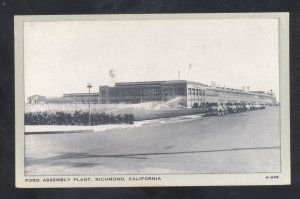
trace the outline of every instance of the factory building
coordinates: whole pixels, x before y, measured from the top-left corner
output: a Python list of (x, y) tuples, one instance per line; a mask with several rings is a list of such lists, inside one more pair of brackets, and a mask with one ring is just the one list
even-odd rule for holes
[(152, 101), (167, 101), (181, 97), (180, 104), (189, 108), (195, 106), (205, 106), (206, 103), (215, 102), (243, 102), (247, 103), (272, 104), (276, 104), (276, 99), (274, 93), (270, 92), (269, 93), (260, 91), (250, 91), (210, 86), (197, 82), (181, 80), (173, 80), (169, 81), (159, 81), (137, 82), (132, 82), (116, 83), (114, 87), (104, 86), (100, 86), (99, 89), (100, 103), (104, 104), (125, 103), (138, 103)]
[(253, 91), (218, 87), (213, 84), (210, 86), (197, 82), (182, 80), (171, 80), (169, 81), (157, 81), (135, 82), (127, 82), (115, 83), (114, 87), (106, 86), (99, 86), (99, 92), (90, 94), (86, 93), (73, 93), (65, 94), (60, 98), (56, 98), (52, 99), (39, 96), (40, 101), (34, 100), (33, 96), (28, 98), (28, 103), (80, 103), (85, 104), (89, 102), (97, 104), (117, 104), (121, 103), (128, 104), (133, 104), (154, 101), (168, 101), (179, 98), (178, 103), (183, 106), (188, 108), (196, 106), (205, 106), (206, 103), (215, 102), (236, 102), (255, 103), (272, 105), (276, 104), (276, 98), (273, 92)]
[(29, 104), (32, 104), (45, 103), (46, 99), (46, 97), (44, 96), (38, 95), (34, 95), (29, 97), (28, 96), (27, 101)]
[(90, 103), (97, 104), (101, 103), (100, 102), (99, 93), (66, 93), (68, 94), (63, 94), (63, 97), (49, 97), (38, 95), (31, 96), (27, 98), (27, 103), (30, 104), (87, 104), (90, 100)]

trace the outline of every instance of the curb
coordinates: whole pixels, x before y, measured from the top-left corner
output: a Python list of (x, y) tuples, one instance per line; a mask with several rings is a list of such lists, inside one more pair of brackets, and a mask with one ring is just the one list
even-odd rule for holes
[[(145, 122), (147, 123), (142, 124), (142, 126), (154, 124), (165, 123), (171, 123), (178, 122), (182, 121), (189, 120), (197, 118), (201, 118), (205, 116), (205, 114), (197, 114), (193, 115), (185, 115), (173, 117), (165, 118), (161, 118), (149, 120), (143, 120), (148, 122)], [(178, 119), (176, 120), (171, 120), (173, 119)], [(165, 119), (165, 121), (161, 121), (163, 120)]]
[(64, 131), (51, 131), (35, 132), (25, 132), (26, 135), (30, 135), (41, 134), (56, 134), (71, 133), (80, 133), (84, 132), (87, 133), (94, 132), (94, 130), (92, 129), (88, 129), (90, 130), (80, 130)]

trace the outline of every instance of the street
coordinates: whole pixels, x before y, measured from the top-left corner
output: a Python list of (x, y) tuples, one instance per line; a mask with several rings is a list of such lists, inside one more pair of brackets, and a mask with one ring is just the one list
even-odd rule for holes
[(86, 132), (74, 133), (25, 135), (25, 175), (79, 175), (124, 174), (149, 174), (216, 173), (248, 173), (271, 172), (280, 172), (280, 128), (279, 107), (266, 107), (266, 109), (238, 113), (221, 116), (216, 116), (171, 122), (165, 121), (141, 126), (136, 128), (122, 129), (116, 129), (100, 132)]

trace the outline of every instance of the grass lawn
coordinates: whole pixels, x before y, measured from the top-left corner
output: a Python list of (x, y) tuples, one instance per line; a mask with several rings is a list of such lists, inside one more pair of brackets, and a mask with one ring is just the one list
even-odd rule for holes
[(127, 114), (133, 114), (135, 118), (135, 121), (147, 120), (151, 119), (164, 118), (180, 116), (187, 115), (200, 114), (204, 113), (204, 109), (202, 108), (181, 109), (176, 109), (156, 110), (136, 109), (127, 108), (129, 109), (117, 109), (109, 111), (108, 113), (112, 113), (113, 115), (122, 114), (120, 115)]

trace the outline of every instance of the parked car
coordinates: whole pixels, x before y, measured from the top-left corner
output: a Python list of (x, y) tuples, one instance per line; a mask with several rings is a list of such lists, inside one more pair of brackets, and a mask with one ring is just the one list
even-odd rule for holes
[(234, 104), (236, 107), (236, 112), (240, 112), (240, 108), (238, 104), (239, 103), (234, 103)]
[(248, 103), (248, 105), (251, 111), (252, 109), (253, 111), (253, 107), (251, 103)]
[(244, 103), (240, 103), (241, 109), (242, 111), (246, 111), (247, 109), (246, 105)]
[(258, 104), (254, 104), (254, 110), (258, 110), (259, 109), (259, 105)]
[(250, 111), (251, 109), (250, 105), (247, 103), (242, 104), (244, 105), (246, 111)]
[(244, 103), (239, 103), (240, 107), (241, 107), (241, 111), (246, 111), (246, 107), (245, 107)]
[(223, 107), (223, 112), (224, 114), (228, 114), (228, 109), (225, 103), (221, 103), (222, 109)]
[(251, 110), (255, 110), (255, 107), (253, 103), (250, 103), (250, 106)]
[(237, 107), (232, 103), (226, 103), (226, 108), (227, 106), (228, 113), (233, 113), (237, 112)]
[(243, 106), (239, 103), (234, 103), (234, 104), (237, 108), (238, 113), (239, 112), (243, 111)]
[(258, 104), (258, 109), (264, 109), (266, 107), (262, 104)]
[(246, 107), (245, 107), (244, 103), (239, 103), (241, 107), (242, 112), (243, 111), (246, 111)]
[(221, 104), (219, 103), (208, 103), (207, 107), (205, 111), (206, 113), (211, 114), (223, 115), (224, 114), (224, 110)]

